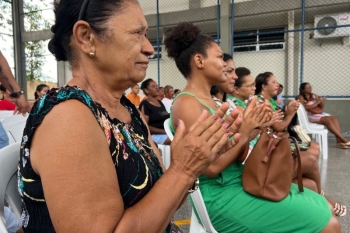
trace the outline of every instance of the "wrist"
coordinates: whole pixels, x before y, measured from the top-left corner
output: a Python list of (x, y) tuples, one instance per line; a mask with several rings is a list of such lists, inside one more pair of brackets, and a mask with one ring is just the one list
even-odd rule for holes
[(10, 97), (14, 98), (18, 98), (23, 95), (23, 97), (25, 93), (23, 89), (19, 90), (21, 91), (14, 92), (10, 94)]

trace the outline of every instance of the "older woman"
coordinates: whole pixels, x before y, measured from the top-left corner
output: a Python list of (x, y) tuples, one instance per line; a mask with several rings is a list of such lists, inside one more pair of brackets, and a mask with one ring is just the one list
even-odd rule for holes
[(336, 147), (343, 149), (350, 149), (350, 143), (341, 133), (340, 125), (338, 120), (335, 116), (331, 116), (331, 115), (323, 111), (324, 103), (326, 99), (324, 97), (322, 98), (312, 92), (312, 88), (310, 84), (306, 82), (301, 84), (299, 88), (299, 94), (297, 98), (304, 106), (308, 114), (308, 118), (310, 122), (312, 122), (326, 126), (329, 131), (335, 135), (336, 139)]
[[(204, 171), (200, 177), (200, 187), (213, 227), (219, 232), (316, 232), (341, 232), (339, 221), (333, 215), (325, 198), (307, 189), (302, 194), (298, 194), (296, 185), (292, 183), (290, 194), (283, 200), (279, 202), (273, 202), (252, 196), (243, 190), (241, 180), (243, 165), (236, 160), (245, 147), (249, 133), (255, 126), (260, 126), (267, 122), (269, 114), (264, 104), (256, 106), (254, 101), (247, 108), (247, 112), (240, 129), (240, 139), (237, 145), (232, 148), (228, 146), (222, 151), (222, 155)], [(190, 23), (181, 23), (173, 28), (167, 35), (165, 45), (169, 56), (174, 58), (176, 65), (187, 81), (184, 91), (179, 94), (173, 103), (172, 116), (172, 126), (177, 129), (175, 123), (181, 118), (187, 127), (193, 124), (204, 109), (209, 109), (212, 113), (218, 108), (210, 94), (210, 88), (226, 81), (224, 74), (226, 64), (223, 60), (223, 52), (211, 37), (201, 34), (198, 27)]]
[(223, 105), (211, 118), (206, 111), (198, 118), (189, 135), (184, 136), (185, 128), (182, 120), (176, 121), (179, 129), (172, 144), (172, 163), (166, 172), (163, 171), (159, 153), (151, 139), (147, 125), (136, 108), (123, 94), (128, 88), (144, 80), (148, 63), (148, 56), (153, 53), (153, 48), (147, 38), (147, 23), (141, 9), (136, 0), (62, 0), (55, 4), (56, 23), (51, 29), (54, 35), (48, 46), (58, 61), (68, 61), (72, 68), (72, 78), (65, 87), (51, 89), (32, 109), (24, 131), (19, 167), (19, 188), (23, 203), (22, 221), (25, 232), (41, 233), (48, 232), (131, 232), (135, 233), (148, 232), (179, 232), (171, 222), (171, 217), (182, 202), (188, 192), (196, 188), (194, 181), (218, 155), (227, 139), (227, 126), (233, 124), (234, 116), (222, 121), (223, 114), (228, 109), (228, 105)]

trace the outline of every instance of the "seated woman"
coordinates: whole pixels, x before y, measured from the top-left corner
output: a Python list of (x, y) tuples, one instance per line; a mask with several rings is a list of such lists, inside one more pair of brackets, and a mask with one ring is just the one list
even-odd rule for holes
[(337, 118), (323, 111), (324, 104), (325, 98), (321, 98), (312, 92), (312, 86), (308, 83), (302, 83), (299, 88), (299, 94), (297, 98), (303, 105), (306, 109), (309, 121), (315, 123), (320, 124), (326, 126), (329, 131), (335, 135), (336, 139), (336, 148), (349, 149), (350, 147), (350, 141), (342, 136), (339, 122)]
[[(68, 61), (72, 69), (72, 78), (65, 87), (51, 89), (48, 93), (35, 103), (28, 118), (22, 140), (18, 176), (18, 188), (23, 202), (22, 225), (26, 233), (49, 233), (59, 232), (108, 233), (181, 232), (170, 219), (190, 191), (195, 190), (194, 181), (219, 155), (221, 145), (227, 141), (227, 131), (220, 122), (228, 106), (223, 106), (212, 116), (205, 112), (199, 117), (186, 136), (184, 121), (178, 121), (178, 131), (172, 143), (172, 160), (169, 168), (164, 171), (159, 152), (151, 139), (147, 125), (137, 109), (123, 94), (130, 86), (140, 82), (145, 78), (149, 56), (153, 54), (154, 50), (146, 35), (148, 30), (147, 22), (137, 0), (106, 0), (92, 1), (62, 0), (55, 3), (55, 24), (51, 28), (53, 36), (49, 43), (49, 49), (59, 61)], [(224, 119), (224, 125), (232, 126), (232, 119)]]
[[(247, 104), (246, 103), (250, 96), (254, 95), (256, 89), (260, 90), (266, 100), (270, 100), (270, 97), (274, 95), (275, 91), (272, 87), (271, 89), (265, 87), (271, 82), (272, 84), (275, 79), (274, 75), (271, 73), (264, 73), (259, 75), (256, 81), (251, 74), (250, 70), (244, 67), (240, 67), (236, 69), (236, 71), (238, 78), (236, 81), (235, 86), (233, 93), (234, 97), (233, 99), (238, 109), (243, 112), (246, 108)], [(301, 151), (300, 156), (301, 154), (302, 173), (304, 186), (324, 196), (321, 186), (321, 178), (319, 170), (318, 159), (319, 150), (318, 149), (318, 145), (315, 143), (313, 141), (311, 147), (305, 151)], [(326, 198), (333, 207), (336, 216), (346, 216), (346, 207), (336, 202), (327, 196)], [(272, 128), (278, 128), (278, 124), (283, 123), (283, 121), (278, 121), (272, 124), (271, 123)], [(294, 178), (294, 182), (297, 183), (297, 174), (295, 171)], [(255, 143), (253, 140), (250, 144), (250, 146), (254, 147)]]
[(158, 144), (170, 145), (171, 142), (166, 133), (164, 127), (164, 121), (170, 117), (170, 115), (167, 111), (163, 103), (158, 98), (159, 94), (159, 90), (156, 82), (151, 79), (147, 79), (141, 84), (141, 88), (146, 95), (147, 95), (147, 99), (143, 100), (140, 104), (139, 108), (143, 115), (149, 127), (153, 141)]
[[(290, 194), (283, 200), (279, 202), (273, 202), (253, 196), (245, 192), (242, 187), (242, 173), (243, 165), (236, 160), (245, 147), (250, 130), (267, 122), (270, 113), (264, 104), (256, 106), (253, 102), (247, 108), (244, 120), (239, 130), (240, 134), (239, 141), (232, 149), (228, 146), (222, 148), (222, 155), (210, 165), (199, 178), (201, 191), (213, 226), (219, 232), (332, 232), (341, 232), (339, 221), (333, 216), (326, 199), (313, 191), (306, 189), (304, 193), (300, 194), (296, 185), (292, 184)], [(169, 57), (174, 58), (178, 68), (188, 81), (184, 91), (188, 94), (182, 94), (174, 101), (172, 111), (172, 127), (176, 127), (176, 123), (179, 119), (183, 120), (186, 126), (193, 124), (204, 109), (213, 112), (217, 107), (210, 94), (210, 88), (226, 81), (224, 74), (226, 63), (222, 60), (223, 52), (211, 37), (201, 34), (199, 28), (191, 23), (181, 23), (173, 28), (167, 35), (164, 43)]]

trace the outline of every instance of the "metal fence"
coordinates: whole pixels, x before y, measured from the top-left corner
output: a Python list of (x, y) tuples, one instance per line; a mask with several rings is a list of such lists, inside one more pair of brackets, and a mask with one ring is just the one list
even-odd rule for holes
[[(310, 82), (315, 93), (333, 98), (350, 98), (350, 84), (349, 80), (350, 68), (349, 60), (350, 56), (350, 0), (179, 0), (175, 1), (161, 0), (139, 0), (149, 25), (149, 31), (148, 36), (155, 49), (155, 54), (151, 56), (147, 77), (156, 80), (160, 86), (171, 85), (175, 88), (181, 89), (185, 87), (186, 81), (175, 66), (175, 62), (168, 58), (163, 44), (163, 40), (166, 33), (179, 22), (190, 21), (199, 26), (203, 32), (213, 37), (220, 45), (224, 51), (233, 55), (237, 67), (243, 66), (249, 68), (254, 75), (267, 71), (273, 72), (280, 83), (284, 85), (284, 96), (289, 97), (297, 95), (300, 82)], [(30, 64), (38, 64), (37, 68), (44, 81), (57, 80), (59, 85), (63, 84), (61, 80), (67, 80), (63, 76), (69, 73), (67, 64), (55, 63), (53, 56), (47, 51), (47, 42), (50, 36), (49, 28), (53, 21), (52, 0), (26, 0), (20, 1), (0, 0), (0, 36), (8, 42), (13, 37), (16, 45), (16, 34), (6, 28), (12, 19), (15, 25), (17, 16), (20, 20), (14, 32), (21, 31), (19, 53), (13, 52), (14, 61), (16, 56), (20, 55), (19, 62), (11, 62), (12, 69), (16, 70), (15, 65), (27, 67), (20, 72), (23, 80), (31, 79)], [(11, 45), (0, 43), (0, 49), (10, 54), (11, 47), (15, 50), (13, 43), (7, 42)], [(10, 4), (14, 4), (15, 14), (11, 16)], [(39, 46), (39, 49), (30, 50), (31, 46)]]
[[(350, 59), (350, 2), (346, 0), (243, 0), (215, 0), (191, 1), (187, 0), (175, 1), (163, 1), (155, 0), (151, 7), (148, 0), (144, 9), (150, 28), (150, 39), (155, 49), (155, 53), (152, 57), (147, 77), (158, 81), (160, 86), (171, 85), (175, 88), (183, 88), (186, 84), (185, 80), (177, 69), (174, 62), (167, 57), (162, 41), (166, 32), (179, 22), (190, 21), (198, 25), (202, 31), (216, 39), (224, 51), (233, 55), (236, 65), (249, 68), (254, 75), (267, 71), (273, 72), (280, 83), (284, 85), (284, 96), (289, 97), (297, 96), (299, 85), (303, 82), (309, 82), (317, 94), (331, 98), (350, 98)], [(152, 7), (153, 13), (149, 11)]]

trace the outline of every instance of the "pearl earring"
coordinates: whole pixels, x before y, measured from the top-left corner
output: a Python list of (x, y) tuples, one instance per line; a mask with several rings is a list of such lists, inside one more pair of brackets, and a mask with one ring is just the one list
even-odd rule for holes
[(95, 56), (95, 53), (94, 52), (90, 52), (89, 55), (91, 58)]

